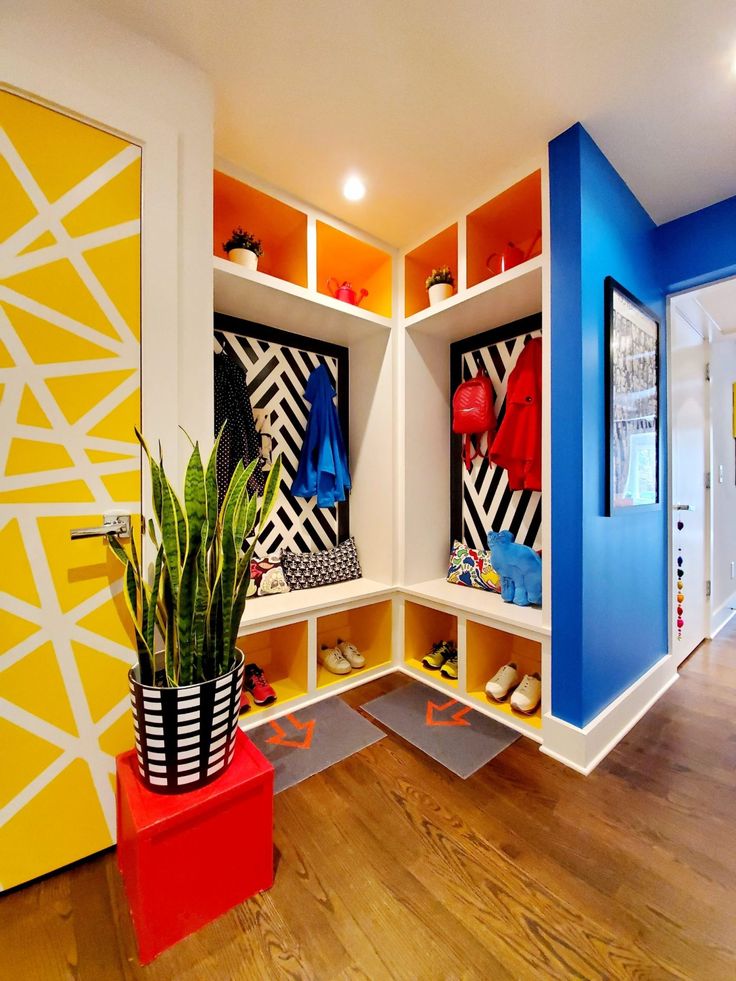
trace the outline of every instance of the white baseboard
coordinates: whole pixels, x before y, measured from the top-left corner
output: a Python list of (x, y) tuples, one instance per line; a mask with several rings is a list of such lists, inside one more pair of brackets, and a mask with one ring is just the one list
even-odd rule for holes
[(646, 713), (651, 707), (671, 686), (678, 678), (676, 666), (671, 655), (665, 655), (582, 729), (548, 713), (543, 716), (543, 744), (540, 751), (587, 776)]
[(711, 615), (711, 620), (709, 637), (712, 639), (725, 627), (736, 614), (736, 593), (734, 593), (716, 610)]

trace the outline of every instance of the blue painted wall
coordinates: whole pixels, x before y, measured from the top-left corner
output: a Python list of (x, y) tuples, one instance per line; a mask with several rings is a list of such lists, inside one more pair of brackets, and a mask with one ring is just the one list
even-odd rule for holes
[[(552, 420), (553, 645), (552, 714), (582, 727), (667, 652), (667, 509), (665, 500), (659, 510), (613, 517), (605, 517), (605, 411), (604, 278), (610, 274), (655, 312), (664, 328), (663, 294), (660, 287), (655, 225), (581, 125), (577, 124), (550, 143), (552, 298)], [(662, 494), (666, 493), (666, 440), (660, 440)], [(666, 418), (665, 387), (662, 383), (662, 419)]]
[(660, 282), (667, 293), (678, 291), (736, 275), (736, 196), (709, 207), (659, 226), (655, 233)]

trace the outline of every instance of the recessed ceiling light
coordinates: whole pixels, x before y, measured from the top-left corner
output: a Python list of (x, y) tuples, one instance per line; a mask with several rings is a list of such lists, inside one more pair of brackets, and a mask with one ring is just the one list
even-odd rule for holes
[(343, 187), (343, 193), (346, 198), (351, 201), (359, 201), (364, 197), (366, 189), (364, 183), (358, 176), (352, 175), (345, 180)]

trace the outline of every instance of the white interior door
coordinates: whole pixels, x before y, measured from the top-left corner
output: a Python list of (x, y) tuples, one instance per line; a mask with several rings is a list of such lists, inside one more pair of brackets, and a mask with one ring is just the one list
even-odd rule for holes
[(675, 299), (671, 306), (670, 331), (670, 374), (672, 547), (671, 580), (672, 649), (679, 665), (707, 635), (708, 602), (706, 592), (709, 521), (705, 477), (708, 468), (709, 395), (706, 371), (709, 344), (679, 310)]

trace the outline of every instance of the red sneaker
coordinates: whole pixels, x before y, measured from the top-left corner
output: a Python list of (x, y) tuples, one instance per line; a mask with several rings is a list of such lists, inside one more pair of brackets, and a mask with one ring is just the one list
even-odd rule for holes
[(251, 707), (250, 702), (247, 692), (244, 685), (242, 692), (239, 713), (243, 714), (249, 711)]
[(251, 695), (256, 705), (261, 706), (270, 704), (276, 700), (277, 694), (267, 680), (262, 669), (256, 663), (246, 664), (245, 671), (245, 678), (244, 687)]

